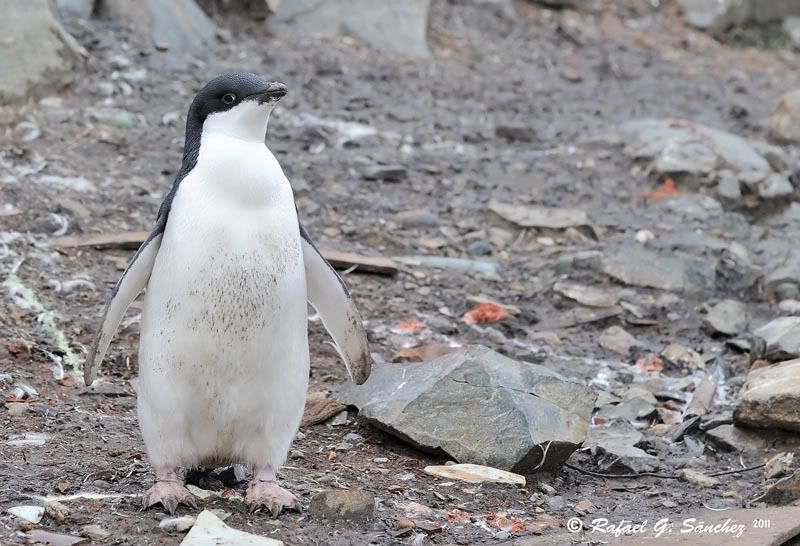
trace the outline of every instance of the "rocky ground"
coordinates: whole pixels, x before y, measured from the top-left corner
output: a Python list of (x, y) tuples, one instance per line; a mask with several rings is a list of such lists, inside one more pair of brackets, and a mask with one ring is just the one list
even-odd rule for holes
[[(355, 38), (313, 39), (288, 22), (219, 18), (219, 43), (189, 57), (162, 50), (114, 21), (68, 17), (64, 24), (90, 56), (82, 72), (65, 91), (0, 108), (0, 388), (4, 396), (0, 450), (0, 544), (36, 541), (35, 529), (117, 544), (179, 544), (185, 534), (159, 510), (139, 511), (141, 493), (152, 483), (135, 414), (139, 301), (133, 305), (106, 359), (102, 383), (87, 392), (70, 372), (84, 357), (111, 289), (132, 252), (119, 243), (102, 248), (59, 245), (60, 237), (148, 230), (181, 162), (183, 115), (196, 89), (211, 76), (231, 68), (252, 70), (285, 82), (291, 91), (273, 115), (267, 141), (292, 182), (301, 218), (321, 248), (393, 259), (395, 275), (350, 271), (345, 277), (359, 303), (377, 363), (429, 360), (476, 343), (519, 361), (540, 364), (592, 390), (583, 422), (584, 445), (569, 458), (570, 467), (529, 475), (526, 485), (471, 483), (429, 475), (424, 467), (443, 464), (456, 455), (412, 447), (340, 406), (346, 374), (319, 321), (310, 321), (312, 362), (309, 421), (297, 438), (280, 478), (302, 498), (304, 510), (272, 520), (264, 513), (250, 514), (240, 501), (244, 486), (236, 472), (194, 474), (199, 510), (180, 509), (180, 515), (196, 516), (203, 507), (226, 513), (230, 527), (294, 544), (524, 544), (549, 537), (553, 544), (588, 543), (611, 536), (566, 531), (571, 517), (639, 522), (793, 503), (800, 495), (792, 454), (800, 443), (798, 365), (776, 363), (800, 356), (800, 205), (797, 201), (800, 96), (783, 94), (800, 87), (796, 50), (743, 48), (690, 29), (672, 2), (587, 0), (577, 9), (551, 10), (535, 3), (465, 0), (432, 2), (426, 45), (413, 60), (375, 51)], [(505, 424), (476, 413), (471, 430), (484, 441), (485, 462), (499, 461), (501, 445), (491, 446)], [(421, 417), (444, 421), (465, 407), (441, 394)], [(6, 509), (54, 500), (38, 524), (7, 514)], [(334, 522), (321, 494), (347, 497), (349, 517)], [(766, 468), (708, 476), (770, 462)], [(573, 467), (628, 478), (587, 475)]]

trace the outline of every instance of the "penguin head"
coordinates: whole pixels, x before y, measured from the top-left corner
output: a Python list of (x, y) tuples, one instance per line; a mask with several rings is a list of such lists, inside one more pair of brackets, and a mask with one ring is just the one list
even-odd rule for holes
[(219, 133), (244, 140), (264, 141), (269, 116), (277, 101), (287, 94), (287, 86), (278, 82), (269, 82), (252, 73), (236, 72), (221, 75), (211, 80), (198, 92), (189, 110), (187, 125), (201, 126), (203, 133)]

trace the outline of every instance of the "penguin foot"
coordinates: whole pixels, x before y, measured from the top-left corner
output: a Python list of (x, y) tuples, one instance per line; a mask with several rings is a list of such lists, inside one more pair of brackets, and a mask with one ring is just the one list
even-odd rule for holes
[(181, 482), (176, 480), (159, 480), (146, 492), (143, 498), (143, 510), (160, 503), (171, 515), (175, 514), (177, 507), (181, 504), (196, 509), (197, 507), (193, 496)]
[(264, 506), (270, 513), (273, 518), (277, 518), (284, 509), (289, 510), (300, 511), (301, 507), (299, 499), (293, 494), (287, 490), (281, 487), (274, 481), (263, 481), (255, 479), (250, 482), (246, 494), (245, 501), (249, 506), (251, 511), (255, 511)]

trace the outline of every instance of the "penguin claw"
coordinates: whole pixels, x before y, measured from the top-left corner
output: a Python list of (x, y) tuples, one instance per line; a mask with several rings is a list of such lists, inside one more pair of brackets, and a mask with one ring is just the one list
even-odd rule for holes
[(197, 508), (194, 498), (183, 484), (173, 481), (158, 481), (144, 494), (142, 510), (147, 509), (157, 504), (161, 504), (169, 513), (170, 515), (174, 515), (180, 503), (193, 509)]
[(296, 496), (273, 481), (252, 481), (248, 488), (245, 499), (252, 513), (263, 507), (269, 511), (272, 518), (277, 518), (285, 508), (286, 510), (301, 511), (301, 505), (299, 500)]

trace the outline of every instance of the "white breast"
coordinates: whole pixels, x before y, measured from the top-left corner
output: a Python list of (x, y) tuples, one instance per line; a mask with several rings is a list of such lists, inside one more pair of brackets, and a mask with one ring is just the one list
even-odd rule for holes
[(179, 185), (146, 294), (140, 350), (140, 422), (150, 458), (184, 466), (210, 461), (281, 464), (302, 413), (308, 377), (308, 355), (306, 313), (306, 285), (298, 225), (291, 188), (275, 158), (264, 145), (220, 135), (204, 135), (197, 165)]

